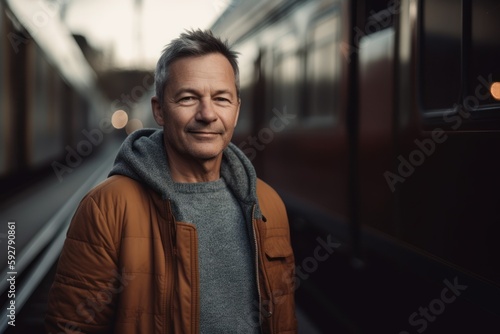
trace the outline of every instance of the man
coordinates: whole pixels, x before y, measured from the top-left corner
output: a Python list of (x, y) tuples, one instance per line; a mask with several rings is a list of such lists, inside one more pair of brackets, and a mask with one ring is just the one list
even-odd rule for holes
[(163, 130), (144, 129), (133, 133), (124, 141), (108, 179), (87, 194), (80, 204), (69, 229), (49, 298), (49, 309), (46, 319), (47, 331), (53, 333), (255, 333), (296, 333), (296, 321), (294, 311), (294, 260), (289, 237), (288, 223), (284, 205), (274, 190), (257, 178), (250, 162), (238, 148), (230, 142), (237, 121), (240, 104), (236, 54), (224, 43), (210, 33), (198, 30), (183, 34), (166, 48), (158, 62), (155, 76), (156, 96), (152, 98), (153, 116)]

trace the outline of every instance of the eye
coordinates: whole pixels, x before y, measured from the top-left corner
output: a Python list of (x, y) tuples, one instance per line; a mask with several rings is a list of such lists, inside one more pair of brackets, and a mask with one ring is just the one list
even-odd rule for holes
[(229, 103), (231, 102), (228, 98), (222, 97), (215, 97), (214, 99), (216, 102)]
[(178, 101), (178, 103), (183, 104), (191, 104), (195, 102), (196, 101), (196, 97), (194, 96), (183, 96), (185, 97), (181, 97)]

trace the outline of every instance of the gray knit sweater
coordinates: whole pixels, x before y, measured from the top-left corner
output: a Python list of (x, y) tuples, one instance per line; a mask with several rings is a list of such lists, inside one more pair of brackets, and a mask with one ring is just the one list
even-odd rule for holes
[[(246, 157), (235, 145), (231, 144), (224, 151), (221, 169), (221, 179), (213, 182), (191, 183), (174, 183), (171, 177), (164, 146), (162, 130), (144, 129), (133, 133), (123, 142), (110, 175), (124, 175), (143, 183), (171, 201), (174, 215), (178, 221), (188, 222), (196, 225), (198, 236), (198, 247), (200, 282), (200, 330), (202, 334), (217, 333), (258, 333), (258, 329), (248, 324), (254, 323), (247, 319), (256, 313), (257, 296), (251, 226), (251, 212), (253, 204), (257, 203), (256, 188), (256, 176), (252, 165)], [(258, 209), (255, 216), (261, 216)]]

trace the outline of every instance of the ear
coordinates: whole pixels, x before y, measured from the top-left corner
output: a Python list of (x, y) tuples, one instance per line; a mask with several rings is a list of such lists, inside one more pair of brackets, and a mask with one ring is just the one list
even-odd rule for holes
[(162, 107), (158, 98), (159, 97), (153, 96), (151, 99), (151, 104), (152, 108), (153, 116), (155, 120), (158, 125), (162, 126), (165, 124)]

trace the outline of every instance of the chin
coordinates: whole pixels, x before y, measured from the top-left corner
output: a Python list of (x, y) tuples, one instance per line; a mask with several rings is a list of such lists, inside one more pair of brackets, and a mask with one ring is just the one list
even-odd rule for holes
[(193, 157), (200, 160), (210, 160), (218, 158), (222, 153), (223, 149), (200, 149), (196, 150), (196, 149), (190, 152)]

